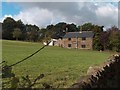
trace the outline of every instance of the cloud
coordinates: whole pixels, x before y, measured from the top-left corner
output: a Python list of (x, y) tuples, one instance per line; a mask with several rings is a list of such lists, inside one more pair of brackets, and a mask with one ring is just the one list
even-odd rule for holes
[[(45, 2), (47, 3), (20, 3), (20, 4), (24, 9), (21, 11), (20, 12), (18, 15), (14, 15), (13, 17), (16, 21), (17, 20), (21, 19), (25, 24), (29, 23), (38, 25), (39, 26), (45, 26), (49, 24), (55, 24), (59, 22), (67, 22), (67, 17), (69, 17), (75, 13), (73, 12), (77, 12), (77, 6), (76, 9), (72, 7), (74, 7), (78, 4), (76, 3), (51, 3)], [(70, 10), (67, 9), (69, 8)]]
[[(2, 1), (11, 2), (88, 2), (88, 0), (25, 0), (27, 1), (23, 0), (4, 0)], [(120, 0), (89, 0), (89, 2), (111, 2), (109, 1), (114, 2), (118, 2)]]
[(35, 7), (33, 8), (21, 11), (18, 15), (12, 16), (17, 20), (21, 19), (23, 22), (27, 24), (28, 23), (33, 24), (37, 24), (35, 25), (41, 26), (45, 25), (49, 23), (50, 24), (52, 20), (53, 15), (54, 14), (46, 9), (40, 9), (37, 7)]
[(104, 25), (110, 26), (114, 25), (118, 26), (118, 8), (111, 4), (107, 4), (106, 6), (102, 6), (100, 7), (95, 11), (97, 16), (97, 21), (100, 25), (100, 23)]
[(62, 21), (69, 23), (74, 23), (78, 25), (84, 24), (86, 22), (90, 22), (95, 24), (104, 25), (106, 27), (113, 25), (116, 25), (117, 27), (118, 13), (118, 9), (116, 5), (116, 2), (114, 3), (107, 2), (109, 3), (101, 2), (22, 2), (17, 4), (21, 5), (22, 9), (18, 15), (14, 15), (13, 18), (17, 19), (15, 20), (21, 19), (24, 23), (28, 23), (35, 24), (41, 27), (50, 24), (55, 24)]

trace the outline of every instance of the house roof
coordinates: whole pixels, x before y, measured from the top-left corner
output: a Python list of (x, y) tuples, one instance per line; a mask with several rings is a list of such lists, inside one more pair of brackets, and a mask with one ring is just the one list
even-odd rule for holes
[(65, 34), (63, 38), (78, 38), (87, 37), (85, 38), (91, 37), (91, 39), (94, 35), (95, 34), (91, 31), (84, 31), (80, 32), (69, 32)]

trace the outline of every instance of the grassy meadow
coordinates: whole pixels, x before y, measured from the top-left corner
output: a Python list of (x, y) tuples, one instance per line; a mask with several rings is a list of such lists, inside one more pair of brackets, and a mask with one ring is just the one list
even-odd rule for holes
[[(49, 46), (47, 47), (38, 53), (34, 56), (23, 62), (13, 67), (13, 72), (19, 77), (23, 75), (30, 75), (31, 78), (34, 78), (40, 74), (45, 74), (45, 77), (41, 80), (37, 82), (45, 82), (53, 86), (54, 87), (60, 87), (65, 88), (70, 86), (78, 80), (81, 78), (79, 77), (85, 75), (89, 66), (98, 65), (104, 62), (111, 54), (110, 52), (103, 52), (87, 50), (66, 49), (64, 48), (53, 46)], [(41, 47), (42, 47), (42, 44), (40, 43), (23, 42), (19, 41), (15, 41), (3, 40), (2, 43), (2, 59), (8, 62), (9, 66), (10, 65), (24, 58), (34, 52)], [(41, 87), (38, 83), (35, 87)]]

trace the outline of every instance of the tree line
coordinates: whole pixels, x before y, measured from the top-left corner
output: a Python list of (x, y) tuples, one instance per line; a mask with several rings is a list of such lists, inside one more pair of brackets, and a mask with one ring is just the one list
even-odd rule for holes
[(64, 22), (60, 22), (54, 25), (53, 24), (49, 25), (44, 28), (39, 28), (37, 25), (25, 24), (20, 20), (16, 21), (12, 18), (10, 17), (8, 17), (3, 21), (2, 26), (2, 39), (13, 40), (31, 41), (34, 42), (43, 41), (47, 41), (51, 39), (52, 38), (57, 38), (55, 39), (62, 38), (65, 34), (67, 32), (71, 32), (88, 31), (93, 31), (94, 35), (93, 42), (93, 49), (96, 50), (111, 50), (119, 52), (120, 50), (120, 30), (116, 26), (112, 26), (106, 30), (105, 31), (103, 30), (104, 26), (97, 25), (90, 23), (86, 23), (80, 26), (73, 23), (72, 24), (68, 24)]

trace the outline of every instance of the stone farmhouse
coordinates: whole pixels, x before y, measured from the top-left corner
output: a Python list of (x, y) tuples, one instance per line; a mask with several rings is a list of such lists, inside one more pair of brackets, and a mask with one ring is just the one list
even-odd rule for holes
[(94, 33), (91, 31), (82, 31), (80, 32), (67, 32), (62, 38), (58, 39), (51, 39), (52, 43), (52, 44), (49, 45), (52, 46), (57, 46), (65, 48), (69, 48), (69, 49), (73, 48), (80, 49), (93, 49), (93, 39)]
[(66, 33), (64, 37), (62, 38), (62, 42), (60, 43), (62, 47), (67, 48), (71, 48), (84, 49), (92, 49), (93, 47), (93, 37), (94, 35), (92, 31), (84, 31), (80, 32), (70, 32)]

